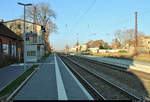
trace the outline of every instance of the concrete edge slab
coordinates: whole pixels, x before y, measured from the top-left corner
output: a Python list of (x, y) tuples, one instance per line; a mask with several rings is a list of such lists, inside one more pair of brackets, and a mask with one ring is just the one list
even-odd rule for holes
[(69, 73), (73, 78), (82, 90), (86, 95), (87, 96), (89, 100), (95, 100), (93, 98), (83, 86), (79, 81), (70, 70), (59, 57), (58, 57), (66, 68)]
[(134, 66), (130, 66), (129, 69), (131, 69), (136, 70), (141, 72), (150, 73), (150, 68), (146, 68)]
[(60, 71), (58, 65), (55, 53), (54, 55), (55, 64), (56, 76), (57, 86), (58, 96), (58, 100), (68, 100), (66, 92), (64, 86), (63, 82)]

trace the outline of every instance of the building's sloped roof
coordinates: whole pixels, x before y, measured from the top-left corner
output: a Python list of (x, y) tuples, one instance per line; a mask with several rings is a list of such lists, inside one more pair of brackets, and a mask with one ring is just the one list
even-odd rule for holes
[(95, 40), (97, 41), (89, 41), (87, 44), (89, 48), (94, 48), (99, 47), (100, 40)]
[[(16, 21), (20, 21), (24, 22), (24, 20), (20, 19), (15, 19), (13, 20), (5, 21), (4, 23), (12, 22)], [(34, 24), (41, 26), (40, 24), (31, 22), (26, 20), (26, 22)]]
[(150, 39), (150, 35), (139, 35), (138, 38)]
[(146, 36), (143, 38), (147, 39), (150, 39), (150, 36)]
[(20, 40), (24, 40), (21, 38), (17, 35), (11, 30), (4, 25), (5, 24), (0, 23), (0, 35), (6, 36), (13, 39)]

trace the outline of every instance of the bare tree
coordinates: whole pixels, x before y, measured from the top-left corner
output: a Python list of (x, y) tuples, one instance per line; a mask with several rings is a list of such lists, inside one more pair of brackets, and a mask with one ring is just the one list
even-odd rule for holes
[[(129, 43), (127, 44), (132, 45), (133, 44), (135, 39), (134, 38), (134, 29), (126, 29), (124, 30), (117, 30), (115, 33), (115, 35), (117, 39), (121, 44), (121, 45), (125, 43)], [(142, 32), (138, 32), (137, 36), (143, 35), (143, 33)]]
[(99, 47), (100, 49), (104, 49), (104, 42), (105, 41), (101, 40), (99, 42)]
[[(50, 4), (47, 2), (41, 2), (37, 4), (33, 4), (33, 6), (27, 7), (26, 12), (26, 18), (30, 21), (36, 21), (36, 23), (37, 23), (45, 27), (46, 28), (45, 41), (48, 42), (48, 38), (50, 34), (50, 33), (55, 32), (53, 33), (57, 32), (57, 27), (55, 23), (53, 23), (51, 19), (54, 18), (55, 20), (56, 16), (56, 15), (54, 11), (50, 8)], [(34, 10), (34, 9), (36, 8), (36, 14)], [(36, 16), (36, 20), (35, 20), (35, 16)]]
[(112, 48), (120, 48), (121, 45), (117, 38), (113, 39), (112, 40), (112, 46), (113, 44)]

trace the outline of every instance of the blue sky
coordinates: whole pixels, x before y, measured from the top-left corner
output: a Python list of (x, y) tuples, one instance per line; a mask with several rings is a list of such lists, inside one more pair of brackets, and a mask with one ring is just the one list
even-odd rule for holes
[[(76, 43), (77, 39), (77, 34), (78, 32), (79, 43), (82, 44), (88, 41), (89, 40), (97, 40), (102, 39), (109, 42), (114, 38), (114, 32), (119, 29), (127, 29), (134, 28), (134, 12), (137, 11), (138, 13), (138, 30), (143, 32), (147, 35), (150, 35), (150, 8), (149, 3), (150, 5), (150, 0), (44, 0), (42, 0), (51, 3), (50, 4), (52, 9), (56, 12), (57, 18), (58, 19), (53, 20), (57, 25), (59, 29), (57, 34), (51, 34), (50, 37), (50, 41), (52, 45), (54, 45), (55, 49), (64, 49), (65, 45), (67, 44), (71, 47)], [(17, 5), (17, 2), (30, 3), (37, 3), (41, 1), (43, 1), (41, 0), (1, 0), (0, 14), (0, 18), (4, 19), (5, 21), (19, 18), (22, 15), (23, 11), (23, 7)], [(92, 6), (91, 6), (94, 1), (96, 1), (94, 5)], [(87, 11), (89, 12), (86, 12), (89, 7), (92, 7)], [(93, 33), (97, 33), (94, 36)]]

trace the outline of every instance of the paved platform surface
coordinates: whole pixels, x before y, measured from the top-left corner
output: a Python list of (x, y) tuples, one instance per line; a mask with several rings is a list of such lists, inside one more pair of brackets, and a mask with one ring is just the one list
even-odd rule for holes
[[(0, 69), (0, 91), (5, 87), (11, 82), (21, 75), (25, 70), (23, 64), (14, 64), (9, 66), (8, 66)], [(27, 70), (30, 66), (32, 65), (27, 65)]]
[(71, 72), (64, 64), (59, 57), (54, 54), (53, 54), (47, 58), (45, 62), (31, 78), (25, 85), (17, 94), (14, 98), (14, 100), (91, 100), (93, 99), (81, 84)]

